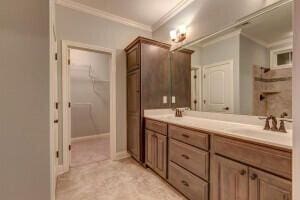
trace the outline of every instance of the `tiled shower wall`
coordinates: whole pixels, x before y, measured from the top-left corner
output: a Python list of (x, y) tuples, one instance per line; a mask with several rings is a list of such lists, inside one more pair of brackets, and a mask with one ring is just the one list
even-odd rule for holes
[[(288, 112), (288, 118), (292, 118), (292, 68), (273, 69), (265, 73), (261, 66), (253, 66), (253, 76), (254, 74), (253, 81), (253, 115), (262, 116), (270, 115), (271, 114), (278, 117), (284, 112)], [(262, 101), (260, 98), (261, 94), (264, 98)]]

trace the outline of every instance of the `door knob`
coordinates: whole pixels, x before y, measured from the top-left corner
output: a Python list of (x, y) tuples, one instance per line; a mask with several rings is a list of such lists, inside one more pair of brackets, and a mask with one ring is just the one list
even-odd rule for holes
[(223, 109), (228, 111), (229, 109), (229, 107), (227, 107), (223, 108)]

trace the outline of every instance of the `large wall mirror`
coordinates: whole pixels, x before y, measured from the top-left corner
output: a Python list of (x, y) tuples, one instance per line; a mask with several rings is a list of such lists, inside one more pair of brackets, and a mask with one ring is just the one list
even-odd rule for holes
[[(250, 19), (207, 37), (200, 39), (173, 52), (175, 54), (184, 51), (192, 51), (190, 80), (173, 64), (171, 68), (172, 74), (172, 95), (181, 92), (185, 92), (186, 95), (190, 95), (190, 106), (192, 110), (208, 112), (216, 112), (259, 116), (274, 115), (280, 117), (282, 113), (286, 113), (288, 118), (292, 118), (292, 78), (293, 42), (293, 24), (292, 20), (293, 10), (293, 1), (248, 18)], [(188, 83), (191, 91), (178, 91), (176, 85)]]

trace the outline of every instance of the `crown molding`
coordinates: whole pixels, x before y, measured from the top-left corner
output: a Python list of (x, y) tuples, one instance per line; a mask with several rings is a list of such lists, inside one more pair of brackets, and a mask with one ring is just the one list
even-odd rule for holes
[(108, 12), (107, 12), (97, 9), (91, 7), (71, 0), (56, 0), (56, 4), (62, 6), (76, 10), (81, 12), (99, 17), (100, 17), (116, 22), (126, 25), (134, 27), (145, 31), (152, 32), (152, 30), (151, 26), (137, 22), (136, 21), (121, 17), (117, 15), (112, 14)]
[(152, 31), (155, 31), (164, 24), (180, 12), (193, 2), (195, 1), (193, 0), (183, 0), (181, 1), (172, 9), (166, 14), (157, 21), (152, 27)]
[(237, 36), (241, 34), (241, 29), (237, 29), (239, 30), (235, 30), (231, 32), (221, 35), (216, 38), (215, 38), (210, 41), (202, 43), (204, 44), (197, 45), (195, 46), (200, 47), (206, 47), (222, 41), (225, 40), (226, 40), (235, 36)]

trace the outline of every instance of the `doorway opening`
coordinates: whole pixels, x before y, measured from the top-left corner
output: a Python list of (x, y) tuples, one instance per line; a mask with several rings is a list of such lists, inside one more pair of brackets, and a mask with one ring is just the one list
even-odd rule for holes
[(75, 167), (109, 159), (115, 160), (116, 150), (116, 86), (116, 76), (115, 51), (101, 47), (68, 41), (62, 41), (62, 82), (63, 136), (63, 173), (68, 172), (70, 167)]

